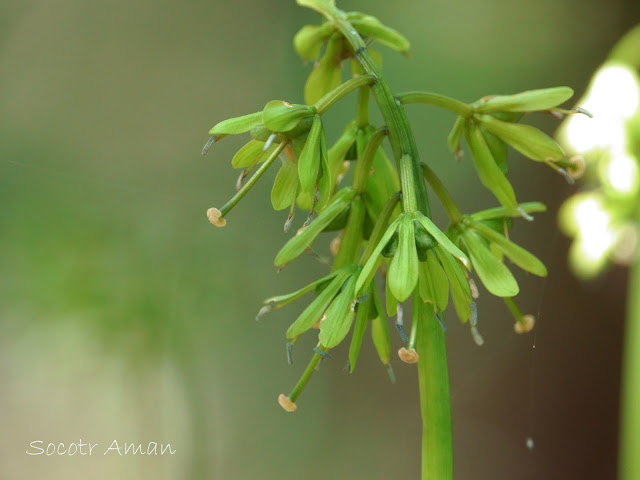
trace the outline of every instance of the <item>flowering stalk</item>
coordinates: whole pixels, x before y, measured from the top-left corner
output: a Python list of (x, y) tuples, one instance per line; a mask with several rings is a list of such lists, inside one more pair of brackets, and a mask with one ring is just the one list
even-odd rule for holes
[[(307, 251), (322, 232), (340, 232), (331, 245), (335, 258), (329, 274), (292, 293), (269, 298), (257, 317), (286, 305), (315, 290), (316, 296), (286, 331), (288, 354), (300, 335), (317, 328), (318, 343), (302, 376), (288, 396), (281, 394), (278, 401), (285, 410), (292, 413), (303, 390), (322, 360), (353, 331), (349, 349), (349, 371), (353, 373), (367, 326), (380, 359), (394, 380), (390, 359), (391, 343), (386, 317), (396, 316), (395, 326), (405, 344), (397, 353), (403, 362), (418, 365), (423, 426), (422, 479), (452, 480), (453, 474), (452, 432), (444, 316), (450, 297), (459, 319), (469, 323), (473, 339), (481, 345), (475, 299), (479, 294), (469, 272), (473, 270), (490, 293), (507, 299), (510, 310), (519, 312), (512, 299), (520, 289), (503, 260), (505, 256), (522, 269), (542, 277), (547, 269), (537, 258), (507, 238), (513, 217), (532, 218), (529, 213), (545, 209), (539, 203), (518, 203), (507, 177), (507, 144), (534, 160), (559, 168), (564, 152), (554, 141), (535, 128), (517, 123), (526, 112), (553, 111), (573, 93), (568, 87), (530, 91), (514, 95), (486, 97), (469, 104), (436, 93), (416, 92), (394, 96), (381, 73), (379, 54), (369, 46), (374, 41), (406, 54), (410, 44), (402, 35), (367, 14), (337, 10), (333, 0), (298, 0), (298, 4), (314, 9), (325, 18), (324, 24), (304, 26), (293, 39), (298, 55), (315, 63), (305, 85), (305, 104), (293, 104), (280, 100), (269, 101), (261, 111), (215, 124), (203, 153), (216, 141), (227, 135), (249, 132), (253, 139), (233, 157), (232, 166), (244, 169), (241, 180), (260, 163), (256, 173), (221, 210), (210, 208), (207, 215), (214, 226), (225, 227), (227, 214), (281, 154), (285, 154), (270, 195), (275, 210), (289, 209), (284, 231), (290, 226), (296, 206), (309, 210), (309, 216), (301, 229), (278, 251), (274, 263), (279, 269)], [(451, 151), (459, 156), (461, 138), (466, 138), (479, 176), (503, 206), (465, 216), (430, 167), (421, 162), (403, 104), (422, 103), (449, 109), (459, 115), (448, 140)], [(339, 100), (357, 90), (355, 118), (329, 149), (326, 141), (322, 115)], [(431, 220), (425, 177), (448, 213), (452, 224), (444, 232)], [(368, 111), (372, 94), (386, 124), (379, 127), (371, 126)], [(412, 298), (413, 308), (410, 334), (404, 333), (402, 303)], [(385, 271), (386, 306), (382, 304), (375, 277), (378, 271)], [(341, 83), (342, 62), (349, 59), (353, 78)], [(389, 161), (381, 144), (388, 138), (396, 165)], [(352, 185), (338, 188), (352, 164)]]

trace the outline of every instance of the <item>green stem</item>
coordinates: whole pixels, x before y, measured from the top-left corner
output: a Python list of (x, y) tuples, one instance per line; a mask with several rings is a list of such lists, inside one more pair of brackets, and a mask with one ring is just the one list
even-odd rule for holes
[(619, 480), (635, 480), (640, 478), (640, 346), (640, 261), (636, 261), (631, 270), (630, 283), (627, 297), (629, 302), (628, 307), (625, 335), (625, 342), (623, 359), (621, 416), (620, 423), (620, 441)]
[(259, 168), (255, 173), (229, 201), (224, 206), (220, 208), (221, 218), (228, 214), (232, 209), (246, 194), (266, 171), (287, 145), (288, 141), (285, 140), (279, 144), (271, 154)]
[[(304, 372), (300, 378), (298, 382), (294, 387), (289, 396), (289, 399), (294, 403), (298, 397), (305, 387), (309, 380), (315, 369), (322, 357), (322, 355), (316, 352), (311, 359)], [(324, 351), (327, 350), (319, 344), (318, 345), (318, 349)]]
[(422, 165), (423, 173), (428, 183), (429, 183), (439, 199), (452, 223), (457, 223), (462, 219), (462, 215), (450, 194), (444, 185), (431, 168), (423, 162)]
[(439, 94), (428, 92), (406, 92), (395, 96), (401, 104), (420, 103), (427, 104), (449, 110), (464, 117), (468, 117), (472, 115), (473, 109), (471, 106), (452, 98)]
[[(422, 442), (422, 480), (451, 480), (453, 476), (453, 464), (451, 410), (445, 337), (444, 331), (437, 320), (430, 304), (422, 302), (420, 298), (415, 298), (414, 303), (414, 321), (418, 323), (417, 344), (420, 398), (423, 427)], [(420, 297), (416, 292), (413, 297)]]
[(521, 311), (517, 305), (513, 300), (512, 297), (503, 297), (503, 299), (506, 305), (514, 317), (515, 321), (520, 321), (522, 317), (523, 316)]
[(368, 74), (366, 75), (359, 75), (348, 80), (319, 99), (314, 105), (318, 114), (322, 114), (330, 107), (345, 96), (355, 90), (373, 84), (376, 80), (376, 76)]

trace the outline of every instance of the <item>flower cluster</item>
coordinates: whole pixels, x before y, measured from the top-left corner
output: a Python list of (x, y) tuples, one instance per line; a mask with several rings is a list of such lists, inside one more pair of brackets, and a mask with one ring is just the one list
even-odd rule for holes
[[(521, 334), (533, 328), (534, 317), (522, 314), (512, 298), (520, 292), (517, 281), (504, 263), (505, 258), (526, 271), (542, 277), (548, 273), (540, 260), (508, 238), (513, 217), (533, 218), (529, 214), (545, 210), (540, 203), (519, 203), (507, 176), (507, 146), (566, 174), (563, 149), (537, 128), (517, 122), (529, 112), (576, 113), (558, 107), (572, 96), (571, 88), (562, 87), (489, 97), (470, 104), (427, 92), (413, 92), (392, 96), (380, 73), (380, 55), (370, 47), (376, 42), (406, 54), (410, 43), (398, 32), (382, 24), (378, 19), (358, 12), (341, 13), (330, 0), (298, 0), (300, 4), (314, 8), (328, 18), (323, 24), (303, 27), (294, 39), (295, 49), (303, 59), (315, 62), (304, 88), (305, 105), (276, 100), (268, 102), (262, 111), (215, 124), (205, 150), (226, 135), (250, 133), (252, 139), (233, 156), (232, 166), (243, 169), (235, 196), (220, 209), (212, 208), (207, 213), (212, 225), (225, 226), (225, 217), (278, 157), (281, 163), (270, 194), (274, 210), (290, 209), (284, 231), (290, 227), (296, 207), (310, 211), (306, 222), (275, 256), (275, 265), (281, 268), (309, 250), (323, 232), (339, 232), (339, 240), (331, 245), (335, 256), (331, 272), (294, 292), (267, 299), (258, 316), (280, 308), (308, 294), (316, 294), (286, 332), (288, 352), (301, 335), (318, 328), (318, 342), (308, 368), (290, 395), (278, 399), (285, 410), (294, 411), (295, 402), (318, 363), (350, 335), (349, 370), (355, 369), (367, 325), (380, 358), (390, 373), (390, 337), (386, 318), (396, 315), (396, 326), (406, 345), (397, 353), (404, 362), (415, 363), (420, 355), (417, 347), (426, 325), (438, 324), (444, 329), (444, 314), (450, 298), (460, 320), (469, 323), (475, 342), (483, 343), (477, 328), (477, 288), (470, 275), (475, 274), (489, 292), (503, 298), (516, 319), (515, 330)], [(460, 157), (462, 138), (466, 139), (479, 178), (503, 206), (463, 216), (431, 168), (420, 163), (403, 105), (410, 103), (425, 103), (445, 108), (459, 114), (449, 138), (450, 150)], [(321, 115), (345, 95), (358, 91), (355, 117), (328, 149)], [(443, 204), (452, 223), (441, 230), (430, 218), (425, 179)], [(386, 124), (376, 127), (369, 122), (370, 95), (375, 98)], [(402, 302), (412, 300), (413, 318), (409, 335), (403, 329)], [(381, 144), (386, 137), (390, 142), (396, 165), (389, 160)], [(351, 78), (343, 82), (343, 62), (351, 62)], [(385, 296), (380, 295), (376, 281), (377, 271), (385, 282)], [(352, 184), (341, 187), (346, 172), (352, 169)]]

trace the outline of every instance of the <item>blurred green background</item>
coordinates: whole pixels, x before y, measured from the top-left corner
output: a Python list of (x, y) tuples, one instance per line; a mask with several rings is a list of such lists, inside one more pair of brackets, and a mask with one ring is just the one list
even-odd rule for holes
[[(415, 369), (392, 358), (398, 380), (392, 385), (369, 344), (353, 376), (342, 371), (347, 349), (337, 349), (300, 398), (296, 415), (285, 415), (275, 399), (293, 385), (310, 354), (311, 338), (295, 347), (293, 368), (286, 365), (284, 331), (303, 305), (272, 313), (258, 324), (253, 320), (263, 298), (292, 290), (327, 269), (313, 258), (300, 259), (277, 275), (271, 260), (285, 240), (281, 230), (286, 214), (272, 212), (269, 199), (270, 180), (264, 179), (229, 216), (226, 229), (213, 229), (203, 213), (233, 195), (236, 176), (229, 161), (243, 140), (231, 137), (200, 156), (209, 128), (221, 119), (259, 110), (270, 98), (300, 102), (308, 68), (296, 58), (290, 39), (303, 24), (319, 22), (316, 15), (287, 2), (35, 0), (2, 0), (0, 10), (0, 478), (187, 479), (347, 479), (418, 478), (420, 427)], [(616, 457), (619, 369), (626, 274), (621, 268), (588, 285), (577, 282), (566, 269), (567, 240), (556, 231), (555, 209), (573, 189), (551, 171), (511, 153), (511, 178), (522, 200), (541, 200), (551, 207), (531, 224), (518, 223), (513, 236), (548, 264), (551, 277), (543, 281), (519, 273), (522, 309), (539, 317), (536, 330), (527, 336), (515, 336), (507, 308), (486, 293), (479, 300), (479, 325), (487, 344), (476, 348), (466, 327), (450, 317), (448, 335), (453, 403), (456, 476), (461, 479), (614, 478)], [(436, 91), (468, 101), (488, 94), (559, 85), (572, 85), (579, 95), (615, 40), (640, 19), (638, 2), (593, 0), (373, 2), (346, 0), (338, 3), (342, 9), (366, 11), (401, 31), (413, 42), (411, 60), (385, 50), (384, 72), (395, 91), (419, 89)], [(446, 136), (455, 118), (447, 113), (411, 105), (410, 113), (421, 154), (445, 179), (458, 203), (469, 212), (495, 205), (491, 195), (483, 190), (467, 158), (457, 164), (446, 150)], [(25, 452), (32, 440), (72, 443), (81, 440), (106, 448), (112, 441), (172, 443), (174, 456), (28, 456)], [(351, 116), (356, 97), (344, 100), (330, 116), (330, 142)], [(557, 122), (539, 117), (534, 120), (551, 133)], [(532, 451), (524, 444), (529, 436), (536, 442)], [(435, 216), (444, 227), (441, 210)]]

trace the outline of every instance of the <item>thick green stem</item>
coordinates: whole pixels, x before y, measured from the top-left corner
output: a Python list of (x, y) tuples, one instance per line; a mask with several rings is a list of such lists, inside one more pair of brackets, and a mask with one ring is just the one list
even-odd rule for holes
[(432, 306), (421, 301), (417, 293), (414, 302), (414, 322), (418, 322), (417, 343), (420, 399), (423, 426), (422, 445), (422, 480), (451, 480), (453, 476), (453, 462), (451, 412), (445, 337), (444, 331), (436, 318)]
[(640, 342), (640, 262), (636, 261), (631, 271), (630, 283), (627, 297), (629, 302), (627, 316), (623, 362), (622, 383), (622, 393), (620, 430), (619, 480), (635, 480), (640, 478)]

